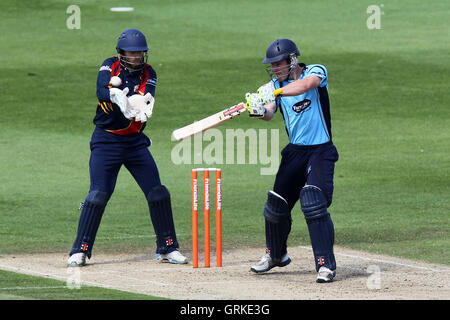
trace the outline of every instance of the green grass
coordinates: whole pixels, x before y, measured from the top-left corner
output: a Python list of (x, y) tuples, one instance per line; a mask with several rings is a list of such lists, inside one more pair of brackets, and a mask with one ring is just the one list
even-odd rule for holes
[[(0, 150), (1, 175), (0, 196), (0, 253), (54, 252), (69, 251), (75, 235), (79, 214), (78, 205), (85, 197), (89, 187), (89, 142), (96, 103), (95, 84), (98, 68), (105, 58), (114, 55), (117, 35), (129, 26), (141, 29), (147, 36), (150, 48), (149, 61), (159, 74), (154, 115), (145, 131), (153, 141), (151, 151), (157, 163), (163, 182), (171, 191), (175, 223), (182, 251), (190, 250), (190, 168), (204, 165), (173, 165), (170, 154), (175, 144), (169, 140), (172, 130), (242, 100), (245, 92), (254, 90), (268, 80), (261, 63), (267, 45), (275, 38), (286, 37), (298, 43), (304, 63), (321, 63), (328, 67), (334, 141), (341, 156), (336, 166), (334, 202), (330, 209), (336, 229), (336, 245), (431, 262), (450, 264), (450, 258), (442, 253), (450, 248), (449, 190), (450, 144), (449, 118), (448, 5), (446, 1), (434, 1), (432, 5), (419, 1), (384, 1), (381, 30), (368, 30), (366, 8), (374, 1), (278, 1), (276, 10), (272, 1), (121, 1), (120, 5), (136, 7), (132, 13), (110, 13), (111, 1), (75, 1), (81, 7), (81, 30), (66, 29), (67, 8), (73, 1), (24, 1), (0, 2), (0, 27), (2, 31), (0, 59), (3, 63), (1, 85)], [(265, 245), (262, 212), (267, 191), (273, 186), (274, 176), (261, 176), (259, 165), (216, 164), (223, 168), (223, 227), (225, 248)], [(124, 167), (99, 229), (94, 251), (154, 251), (155, 240), (144, 196)], [(280, 129), (280, 149), (287, 143), (282, 118), (279, 114), (272, 122), (266, 122), (240, 117), (219, 128), (225, 134), (226, 129)], [(309, 244), (309, 237), (302, 213), (296, 205), (289, 245)]]
[(79, 286), (75, 283), (67, 283), (62, 281), (27, 275), (6, 271), (0, 270), (0, 300), (91, 300), (160, 300), (161, 298), (154, 297), (149, 295), (132, 293), (123, 291), (98, 287), (87, 286), (83, 285)]

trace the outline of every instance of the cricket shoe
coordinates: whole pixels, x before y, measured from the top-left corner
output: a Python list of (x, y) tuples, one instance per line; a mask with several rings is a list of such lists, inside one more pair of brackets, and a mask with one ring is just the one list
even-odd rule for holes
[(188, 259), (184, 256), (177, 250), (175, 250), (171, 252), (166, 254), (156, 254), (155, 256), (157, 260), (163, 263), (183, 264), (186, 264), (188, 261)]
[(256, 273), (263, 273), (268, 271), (275, 267), (284, 267), (288, 265), (291, 261), (291, 260), (287, 253), (282, 257), (280, 262), (278, 263), (274, 262), (271, 258), (269, 253), (266, 253), (257, 264), (251, 267), (251, 271), (255, 272)]
[(320, 267), (316, 281), (318, 283), (327, 283), (332, 282), (335, 276), (336, 276), (336, 272), (335, 270), (331, 270), (328, 268), (323, 266), (321, 267)]
[(86, 265), (86, 254), (82, 252), (80, 253), (76, 253), (70, 256), (67, 261), (67, 267), (81, 267)]

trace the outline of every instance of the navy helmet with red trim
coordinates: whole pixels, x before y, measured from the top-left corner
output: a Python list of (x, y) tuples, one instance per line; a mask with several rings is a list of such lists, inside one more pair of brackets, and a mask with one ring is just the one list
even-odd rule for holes
[[(143, 67), (147, 60), (148, 55), (147, 54), (148, 48), (146, 38), (144, 34), (140, 31), (136, 29), (128, 29), (123, 31), (118, 38), (116, 49), (119, 55), (122, 67), (126, 68), (133, 72), (135, 71), (142, 70)], [(142, 52), (142, 57), (141, 61), (137, 62), (133, 62), (131, 58), (124, 55), (125, 51), (132, 52)]]
[(116, 48), (118, 53), (120, 53), (120, 50), (129, 51), (148, 51), (148, 49), (145, 35), (140, 31), (136, 29), (127, 29), (120, 34), (117, 44)]

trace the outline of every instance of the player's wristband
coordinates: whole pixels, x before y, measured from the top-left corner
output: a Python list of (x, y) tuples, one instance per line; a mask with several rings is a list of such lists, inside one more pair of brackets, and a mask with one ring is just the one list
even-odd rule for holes
[(281, 94), (282, 92), (282, 88), (278, 88), (280, 89), (275, 89), (277, 90), (273, 91), (273, 94), (275, 97)]

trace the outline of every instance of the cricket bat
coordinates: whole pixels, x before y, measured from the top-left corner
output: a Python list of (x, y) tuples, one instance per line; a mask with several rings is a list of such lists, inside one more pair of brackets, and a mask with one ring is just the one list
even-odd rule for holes
[(203, 132), (211, 128), (216, 127), (238, 116), (247, 110), (244, 102), (240, 103), (205, 118), (183, 127), (178, 129), (174, 130), (172, 134), (172, 139), (178, 141), (185, 139), (194, 135), (198, 133)]

